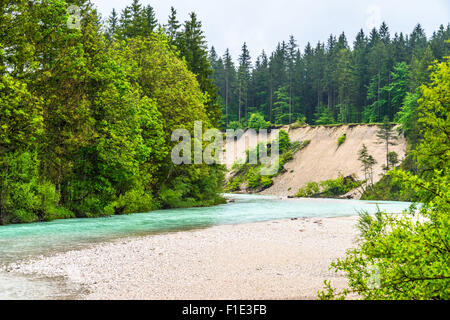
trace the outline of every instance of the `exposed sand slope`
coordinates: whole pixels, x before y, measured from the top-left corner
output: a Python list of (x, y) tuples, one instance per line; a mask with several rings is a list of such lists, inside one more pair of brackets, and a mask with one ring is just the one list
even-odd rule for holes
[[(341, 173), (345, 176), (354, 174), (361, 179), (365, 178), (358, 156), (358, 152), (364, 144), (368, 147), (369, 152), (377, 161), (374, 172), (374, 182), (380, 180), (383, 172), (382, 167), (386, 162), (386, 149), (385, 144), (380, 144), (376, 134), (379, 126), (373, 125), (344, 125), (337, 127), (324, 127), (326, 126), (300, 128), (289, 130), (289, 126), (282, 129), (288, 131), (292, 141), (300, 141), (311, 140), (310, 145), (295, 155), (293, 160), (284, 166), (287, 171), (274, 179), (274, 185), (261, 193), (282, 196), (290, 196), (295, 194), (300, 188), (313, 181), (317, 182), (337, 178)], [(406, 151), (406, 140), (400, 136), (396, 146), (389, 146), (390, 151), (395, 151), (398, 155), (400, 160), (404, 159)], [(348, 134), (345, 143), (338, 148), (337, 143), (338, 138), (345, 133)], [(242, 150), (245, 140), (243, 136), (237, 143)], [(226, 163), (230, 167), (231, 160)]]
[(90, 292), (83, 298), (90, 299), (304, 299), (316, 299), (318, 290), (323, 289), (323, 280), (331, 280), (333, 285), (341, 289), (346, 286), (346, 280), (344, 276), (328, 270), (330, 263), (339, 257), (343, 257), (346, 249), (352, 248), (357, 231), (355, 227), (358, 217), (343, 218), (305, 219), (277, 221), (239, 225), (218, 226), (201, 230), (156, 235), (95, 245), (91, 248), (67, 252), (17, 265), (10, 265), (11, 269), (17, 272), (55, 277), (66, 277), (71, 283), (77, 283)]

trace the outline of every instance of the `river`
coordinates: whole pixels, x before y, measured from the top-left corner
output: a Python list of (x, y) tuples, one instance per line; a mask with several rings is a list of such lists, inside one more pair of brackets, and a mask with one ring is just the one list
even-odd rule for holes
[[(232, 224), (238, 224), (295, 218), (316, 218), (339, 217), (356, 215), (361, 211), (376, 212), (378, 206), (381, 210), (393, 213), (399, 213), (408, 208), (411, 203), (401, 202), (367, 201), (323, 199), (301, 199), (283, 200), (277, 197), (253, 195), (225, 195), (234, 202), (214, 207), (164, 210), (147, 213), (99, 218), (61, 220), (39, 223), (0, 226), (0, 267), (10, 264), (42, 255), (50, 255), (58, 252), (78, 249), (100, 242), (110, 241), (122, 237), (133, 237), (157, 233), (174, 232), (199, 228), (206, 228), (217, 225)], [(0, 299), (32, 299), (73, 298), (78, 296), (78, 288), (65, 288), (63, 280), (26, 277), (12, 272), (0, 272)]]

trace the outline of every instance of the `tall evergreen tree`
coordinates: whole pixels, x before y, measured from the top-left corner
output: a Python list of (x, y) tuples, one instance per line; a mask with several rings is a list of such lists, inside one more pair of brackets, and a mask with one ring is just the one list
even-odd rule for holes
[(107, 28), (105, 34), (108, 39), (111, 40), (115, 37), (118, 31), (119, 25), (119, 18), (117, 13), (115, 9), (113, 9), (110, 16), (107, 20)]
[[(234, 92), (236, 81), (236, 72), (234, 63), (230, 54), (229, 49), (227, 49), (223, 57), (224, 71), (224, 96), (225, 110), (226, 126), (228, 126), (230, 119), (230, 114), (237, 113), (232, 111), (237, 109), (232, 107), (236, 105), (234, 97)], [(232, 119), (237, 119), (237, 116)]]
[(239, 122), (247, 118), (248, 106), (248, 87), (250, 79), (251, 59), (246, 43), (244, 43), (242, 47), (241, 53), (239, 57), (238, 80), (238, 95), (239, 99), (238, 104), (239, 104), (238, 117)]
[(222, 112), (218, 99), (217, 88), (211, 78), (213, 71), (208, 58), (208, 50), (201, 22), (197, 19), (197, 15), (193, 12), (189, 15), (189, 19), (184, 23), (183, 28), (178, 37), (177, 46), (180, 51), (181, 56), (184, 57), (190, 70), (196, 75), (202, 91), (208, 94), (207, 111), (208, 115), (213, 122), (213, 124), (218, 126), (222, 116)]
[(178, 20), (177, 17), (177, 12), (175, 8), (171, 6), (171, 12), (169, 16), (168, 22), (165, 26), (165, 29), (166, 33), (169, 37), (172, 43), (173, 44), (177, 43), (176, 42), (181, 25)]

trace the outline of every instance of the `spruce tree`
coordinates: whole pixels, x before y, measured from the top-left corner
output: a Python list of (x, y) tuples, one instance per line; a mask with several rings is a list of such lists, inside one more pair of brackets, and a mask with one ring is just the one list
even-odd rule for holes
[(390, 169), (389, 154), (389, 146), (397, 145), (396, 140), (398, 140), (398, 136), (393, 128), (393, 126), (390, 122), (388, 116), (385, 116), (382, 125), (379, 126), (379, 130), (377, 132), (377, 137), (379, 138), (380, 142), (380, 143), (384, 143), (386, 147), (386, 165), (384, 168), (385, 171), (388, 171)]
[(239, 100), (238, 121), (243, 121), (241, 120), (247, 119), (248, 105), (248, 88), (250, 79), (251, 57), (245, 42), (242, 47), (241, 55), (239, 57), (238, 80), (238, 90)]
[(181, 55), (186, 60), (189, 70), (193, 72), (197, 77), (201, 90), (208, 94), (207, 108), (207, 112), (214, 125), (218, 126), (221, 120), (222, 114), (221, 107), (218, 100), (217, 88), (211, 78), (213, 71), (208, 58), (208, 51), (206, 41), (201, 23), (198, 19), (196, 14), (193, 12), (189, 15), (189, 19), (184, 24), (183, 29), (179, 34), (177, 45)]
[(172, 44), (175, 44), (177, 39), (178, 35), (181, 25), (177, 19), (177, 12), (175, 8), (171, 6), (171, 12), (169, 16), (168, 22), (165, 26), (165, 30), (170, 39)]
[(118, 31), (119, 25), (119, 18), (117, 13), (115, 9), (113, 9), (110, 16), (107, 20), (107, 28), (105, 34), (107, 38), (111, 41), (116, 35)]

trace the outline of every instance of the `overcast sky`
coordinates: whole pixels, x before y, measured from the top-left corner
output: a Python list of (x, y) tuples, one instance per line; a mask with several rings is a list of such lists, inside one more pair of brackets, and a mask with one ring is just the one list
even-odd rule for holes
[[(450, 0), (375, 0), (371, 1), (343, 0), (333, 1), (327, 0), (192, 0), (140, 0), (144, 4), (149, 4), (155, 9), (158, 20), (162, 24), (166, 24), (171, 6), (176, 7), (180, 21), (185, 21), (190, 11), (195, 11), (202, 22), (209, 46), (214, 45), (220, 55), (229, 47), (235, 60), (243, 43), (247, 42), (253, 60), (263, 49), (267, 52), (272, 52), (278, 42), (283, 40), (287, 40), (291, 34), (295, 37), (302, 50), (308, 41), (315, 45), (318, 41), (325, 42), (331, 32), (337, 36), (344, 30), (351, 45), (358, 31), (362, 28), (367, 32), (375, 25), (379, 26), (382, 21), (387, 21), (392, 36), (396, 32), (410, 33), (416, 24), (420, 22), (429, 37), (442, 24), (447, 25), (450, 21)], [(104, 18), (108, 16), (114, 7), (120, 13), (125, 6), (130, 4), (132, 0), (91, 0), (98, 8)]]

